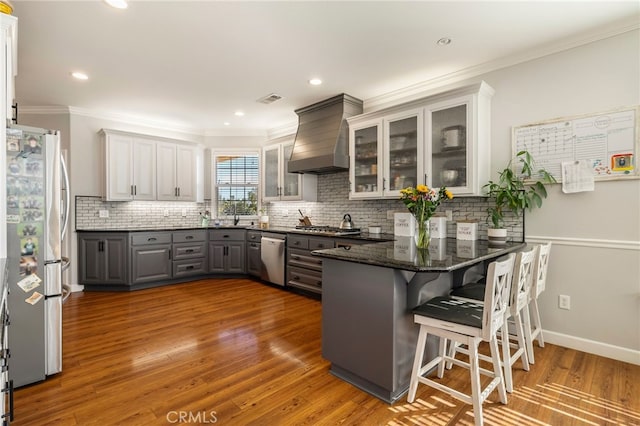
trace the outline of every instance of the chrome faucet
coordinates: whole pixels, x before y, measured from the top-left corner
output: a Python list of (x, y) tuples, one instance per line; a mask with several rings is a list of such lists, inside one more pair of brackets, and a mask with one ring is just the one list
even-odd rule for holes
[(233, 222), (234, 226), (238, 225), (240, 219), (236, 212), (236, 206), (234, 202), (234, 211)]

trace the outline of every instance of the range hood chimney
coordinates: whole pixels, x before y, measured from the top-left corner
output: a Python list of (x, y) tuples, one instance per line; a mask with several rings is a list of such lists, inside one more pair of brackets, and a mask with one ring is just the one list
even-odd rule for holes
[(348, 142), (349, 133), (346, 118), (363, 113), (363, 105), (362, 101), (346, 94), (342, 94), (294, 111), (300, 117), (291, 157), (288, 163), (288, 173), (306, 173), (321, 174), (349, 170)]

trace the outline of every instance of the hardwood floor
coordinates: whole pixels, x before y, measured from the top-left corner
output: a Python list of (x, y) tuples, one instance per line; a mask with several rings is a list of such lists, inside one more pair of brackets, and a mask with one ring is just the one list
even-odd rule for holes
[[(472, 425), (472, 407), (424, 386), (419, 387), (417, 401), (408, 405), (405, 398), (393, 405), (388, 405), (328, 373), (329, 363), (321, 357), (321, 302), (249, 280), (239, 279), (216, 279), (125, 293), (74, 293), (64, 305), (63, 372), (37, 384), (15, 390), (15, 425), (152, 425), (175, 424), (266, 425)], [(640, 425), (640, 367), (551, 345), (535, 349), (536, 363), (528, 373), (516, 367), (514, 371), (515, 388), (506, 405), (499, 404), (495, 391), (484, 405), (485, 425)], [(455, 367), (442, 379), (464, 387), (468, 380), (467, 371)]]

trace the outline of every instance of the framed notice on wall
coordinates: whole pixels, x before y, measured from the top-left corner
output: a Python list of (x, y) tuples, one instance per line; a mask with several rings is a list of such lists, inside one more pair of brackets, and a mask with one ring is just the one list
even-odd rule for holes
[(562, 178), (562, 162), (586, 163), (593, 173), (595, 180), (639, 178), (638, 155), (640, 150), (638, 117), (640, 110), (638, 106), (597, 113), (578, 116), (553, 119), (542, 122), (514, 127), (512, 131), (513, 156), (523, 150), (529, 151), (534, 158), (537, 166), (545, 168), (560, 182)]

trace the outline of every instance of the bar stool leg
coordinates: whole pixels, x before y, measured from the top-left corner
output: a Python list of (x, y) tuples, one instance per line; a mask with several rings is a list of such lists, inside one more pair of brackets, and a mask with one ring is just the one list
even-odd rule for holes
[(420, 326), (419, 334), (416, 346), (416, 350), (414, 360), (408, 396), (408, 402), (410, 403), (414, 402), (417, 389), (419, 383), (418, 378), (420, 370), (422, 366), (425, 347), (427, 336), (427, 332), (426, 327)]
[(526, 346), (526, 350), (529, 364), (534, 364), (535, 362), (533, 344), (532, 329), (531, 324), (530, 313), (528, 303), (523, 308), (522, 313), (524, 338)]
[(475, 426), (481, 426), (483, 423), (482, 406), (481, 395), (482, 391), (480, 381), (478, 350), (477, 342), (471, 343), (468, 345), (469, 353), (470, 372), (471, 380), (471, 390), (473, 410), (475, 422)]

